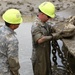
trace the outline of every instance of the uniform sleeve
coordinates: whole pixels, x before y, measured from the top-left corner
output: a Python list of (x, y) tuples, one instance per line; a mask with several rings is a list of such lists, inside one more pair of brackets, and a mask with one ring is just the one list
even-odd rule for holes
[(9, 40), (7, 43), (7, 45), (8, 49), (7, 47), (8, 51), (7, 49), (8, 61), (10, 69), (13, 74), (14, 75), (19, 75), (19, 72), (18, 71), (20, 67), (18, 56), (18, 40), (13, 37), (12, 39), (11, 37), (6, 40), (10, 39)]
[(32, 33), (32, 37), (36, 43), (38, 40), (39, 39), (43, 36), (43, 35), (41, 31), (40, 27), (36, 26), (37, 27), (32, 27), (31, 30)]

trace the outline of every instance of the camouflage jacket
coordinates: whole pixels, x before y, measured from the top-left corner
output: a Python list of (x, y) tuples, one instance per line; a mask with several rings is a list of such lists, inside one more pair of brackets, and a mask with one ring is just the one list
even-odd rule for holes
[[(15, 71), (18, 71), (19, 67), (20, 69), (18, 58), (18, 41), (16, 37), (15, 36), (15, 32), (8, 27), (4, 25), (4, 27), (3, 25), (0, 29), (0, 75), (17, 75), (19, 74), (12, 74), (14, 70)], [(17, 63), (18, 63), (18, 64), (17, 65)], [(17, 67), (18, 67), (18, 68), (17, 69)]]
[[(48, 54), (50, 51), (50, 46), (51, 48), (50, 44), (50, 41), (47, 41), (41, 44), (38, 44), (37, 41), (39, 39), (43, 36), (50, 36), (54, 29), (53, 28), (51, 25), (49, 25), (46, 23), (41, 22), (41, 20), (37, 18), (33, 24), (31, 29), (32, 37), (33, 50), (32, 53), (32, 62), (34, 62), (34, 61), (42, 56), (44, 57), (46, 55), (43, 55), (47, 52), (45, 51), (49, 51)], [(40, 54), (41, 54), (41, 55), (40, 56)]]

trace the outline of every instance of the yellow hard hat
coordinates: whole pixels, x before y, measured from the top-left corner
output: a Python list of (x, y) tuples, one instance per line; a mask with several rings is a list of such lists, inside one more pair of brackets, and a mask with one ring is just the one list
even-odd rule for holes
[(16, 9), (8, 9), (2, 16), (3, 20), (11, 24), (18, 24), (22, 23), (22, 20), (24, 19), (22, 19), (20, 11)]
[(43, 2), (43, 3), (39, 5), (39, 9), (42, 10), (40, 11), (47, 15), (51, 17), (52, 18), (56, 17), (55, 16), (55, 6), (50, 2)]

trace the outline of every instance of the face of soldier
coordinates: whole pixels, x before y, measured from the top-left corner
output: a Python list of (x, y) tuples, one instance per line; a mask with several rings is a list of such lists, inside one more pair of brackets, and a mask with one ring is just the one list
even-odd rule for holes
[(19, 26), (19, 24), (13, 24), (9, 26), (12, 30), (14, 30), (18, 28)]
[(50, 19), (52, 19), (50, 17), (43, 13), (39, 13), (39, 18), (40, 18), (42, 22), (46, 22)]
[(43, 18), (44, 23), (45, 22), (49, 20), (50, 18), (46, 15), (44, 13)]

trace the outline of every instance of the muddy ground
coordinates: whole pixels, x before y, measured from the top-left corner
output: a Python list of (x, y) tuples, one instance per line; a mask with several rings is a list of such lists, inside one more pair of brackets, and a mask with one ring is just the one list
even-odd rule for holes
[[(53, 4), (54, 2), (54, 4), (56, 8), (56, 12), (63, 11), (61, 10), (67, 9), (73, 6), (75, 6), (75, 0), (0, 0), (0, 16), (3, 14), (6, 9), (11, 8), (16, 8), (20, 10), (23, 16), (25, 22), (29, 21), (33, 21), (36, 14), (37, 14), (38, 10), (36, 9), (38, 9), (38, 5), (43, 2), (46, 1), (51, 1)], [(71, 10), (69, 11), (67, 12), (69, 12), (73, 11)], [(66, 13), (66, 15), (67, 15), (67, 14)]]

